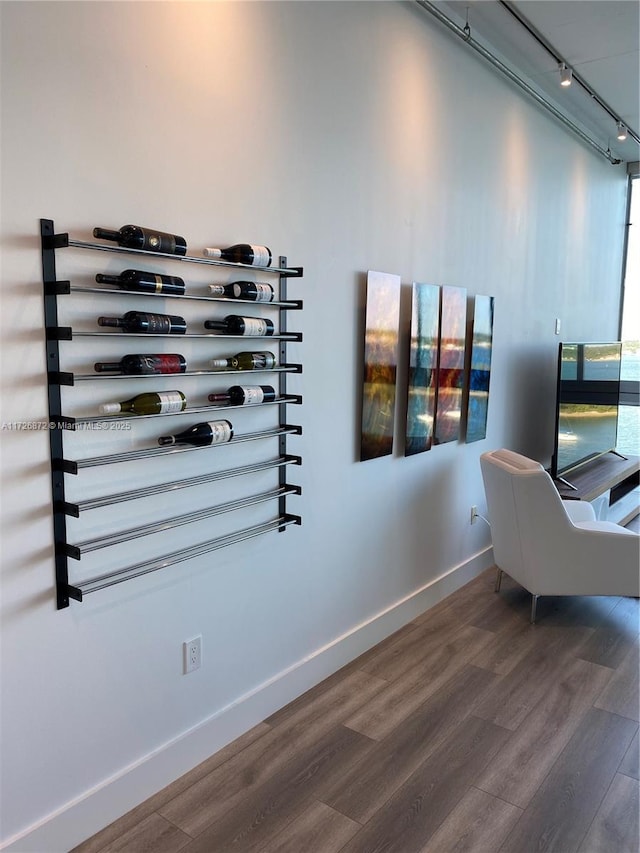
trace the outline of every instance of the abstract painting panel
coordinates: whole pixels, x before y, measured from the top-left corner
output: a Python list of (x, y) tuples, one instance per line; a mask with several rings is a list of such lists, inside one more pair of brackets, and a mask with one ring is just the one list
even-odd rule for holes
[(437, 389), (436, 416), (434, 434), (434, 444), (440, 444), (457, 440), (460, 435), (463, 393), (465, 378), (465, 352), (467, 292), (465, 288), (441, 286), (441, 317), (439, 359)]
[(367, 277), (362, 418), (361, 443), (361, 461), (392, 454), (395, 406), (400, 296), (400, 276), (381, 272), (369, 271)]
[(492, 346), (494, 306), (494, 297), (478, 294), (475, 299), (469, 384), (469, 393), (467, 415), (466, 443), (469, 443), (486, 438)]
[(432, 445), (436, 403), (437, 364), (438, 354), (440, 299), (440, 288), (435, 285), (430, 285), (414, 282), (412, 290), (412, 307), (408, 378), (407, 409), (405, 447), (405, 456), (412, 455), (429, 450)]

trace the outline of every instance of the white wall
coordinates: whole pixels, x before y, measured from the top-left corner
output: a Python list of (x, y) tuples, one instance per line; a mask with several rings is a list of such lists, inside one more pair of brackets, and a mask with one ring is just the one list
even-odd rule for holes
[[(47, 434), (2, 429), (2, 832), (16, 850), (66, 850), (489, 564), (488, 529), (467, 524), (470, 504), (485, 505), (477, 457), (486, 449), (505, 445), (548, 461), (551, 453), (557, 317), (562, 318), (564, 339), (616, 338), (625, 188), (624, 169), (607, 164), (526, 102), (419, 9), (395, 2), (2, 3), (2, 421), (46, 420), (38, 219), (53, 217), (58, 229), (86, 239), (95, 225), (146, 224), (183, 234), (194, 248), (246, 239), (265, 243), (306, 269), (303, 281), (290, 289), (306, 303), (298, 325), (306, 337), (293, 356), (304, 359), (302, 435), (290, 447), (305, 458), (294, 479), (305, 491), (290, 508), (303, 514), (304, 524), (97, 594), (60, 612), (55, 611)], [(363, 279), (368, 268), (400, 274), (403, 280), (455, 285), (496, 296), (495, 342), (488, 438), (474, 445), (448, 444), (421, 455), (358, 462)], [(203, 634), (205, 666), (190, 677), (181, 675), (181, 641)], [(402, 322), (408, 323), (406, 286)]]

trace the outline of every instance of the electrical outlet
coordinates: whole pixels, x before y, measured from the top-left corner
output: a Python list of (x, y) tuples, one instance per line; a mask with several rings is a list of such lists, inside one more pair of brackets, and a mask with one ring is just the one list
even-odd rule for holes
[(472, 506), (470, 510), (470, 524), (475, 524), (476, 520), (478, 517), (478, 513), (477, 506)]
[(184, 674), (187, 674), (201, 667), (202, 658), (202, 636), (200, 635), (192, 639), (183, 643), (183, 656)]

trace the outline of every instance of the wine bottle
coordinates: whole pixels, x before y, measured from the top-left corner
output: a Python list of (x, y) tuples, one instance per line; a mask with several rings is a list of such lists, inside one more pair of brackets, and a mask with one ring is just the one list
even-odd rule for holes
[(127, 354), (119, 362), (97, 363), (94, 366), (96, 372), (101, 373), (108, 372), (129, 375), (142, 375), (182, 373), (186, 372), (186, 360), (181, 354)]
[(142, 393), (126, 401), (102, 404), (99, 408), (101, 414), (130, 413), (138, 415), (146, 415), (182, 412), (186, 407), (186, 397), (181, 391), (169, 391), (154, 393)]
[(267, 267), (271, 264), (272, 256), (271, 250), (267, 247), (241, 243), (224, 248), (205, 248), (203, 253), (206, 257), (250, 265)]
[(118, 275), (98, 274), (94, 277), (97, 283), (115, 284), (123, 290), (163, 294), (180, 295), (185, 294), (185, 282), (181, 277), (157, 274), (150, 272), (128, 269)]
[(251, 405), (274, 401), (276, 398), (276, 393), (273, 386), (265, 385), (258, 385), (244, 386), (236, 385), (231, 387), (225, 392), (212, 393), (208, 395), (208, 401), (222, 405)]
[(154, 334), (186, 334), (186, 320), (179, 316), (149, 313), (134, 311), (129, 311), (124, 314), (122, 318), (108, 317), (98, 317), (98, 326), (122, 328), (126, 332), (136, 332)]
[(232, 424), (227, 420), (217, 420), (217, 421), (197, 423), (188, 429), (175, 435), (163, 436), (158, 439), (158, 444), (162, 446), (180, 444), (187, 444), (195, 446), (205, 446), (213, 444), (222, 443), (230, 441), (234, 434)]
[(93, 236), (97, 238), (117, 242), (121, 247), (186, 256), (187, 244), (183, 237), (155, 230), (133, 225), (126, 225), (118, 230), (111, 230), (98, 227), (93, 229)]
[(205, 328), (221, 332), (227, 334), (249, 336), (270, 336), (274, 334), (274, 324), (270, 319), (266, 319), (251, 317), (246, 317), (235, 315), (228, 315), (222, 320), (207, 320), (204, 324)]
[(273, 301), (274, 295), (274, 289), (270, 283), (258, 283), (247, 281), (238, 281), (230, 284), (210, 284), (209, 288), (212, 296), (220, 296), (230, 298), (247, 300), (259, 302), (269, 302)]
[(214, 369), (223, 368), (230, 368), (238, 370), (267, 370), (273, 368), (276, 363), (276, 358), (273, 353), (264, 351), (258, 352), (241, 352), (229, 358), (217, 358), (211, 360), (211, 365)]

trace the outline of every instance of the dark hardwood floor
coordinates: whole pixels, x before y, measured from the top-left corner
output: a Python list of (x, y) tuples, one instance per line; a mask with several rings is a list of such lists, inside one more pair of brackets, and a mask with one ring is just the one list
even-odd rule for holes
[(549, 597), (539, 599), (537, 624), (529, 624), (530, 596), (505, 575), (499, 595), (493, 592), (494, 570), (485, 573), (77, 848), (72, 853), (329, 853), (550, 853), (639, 853), (639, 602), (629, 598)]

